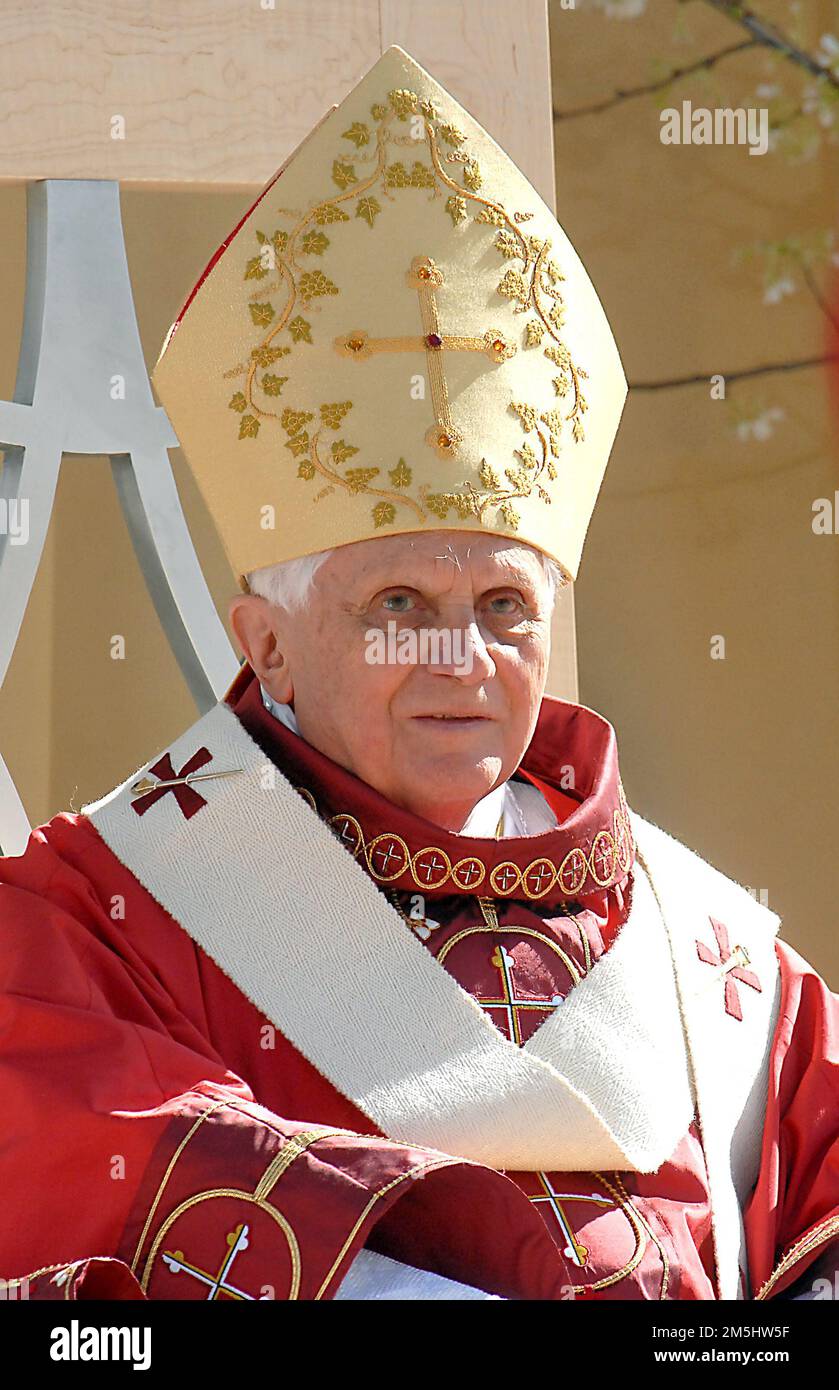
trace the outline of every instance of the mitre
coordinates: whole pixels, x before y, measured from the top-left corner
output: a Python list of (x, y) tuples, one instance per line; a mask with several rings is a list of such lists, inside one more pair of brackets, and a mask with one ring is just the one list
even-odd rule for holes
[(488, 133), (405, 51), (392, 46), (280, 168), (208, 264), (168, 334), (151, 377), (239, 579), (256, 568), (373, 537), (438, 529), (478, 530), (528, 543), (546, 553), (573, 579), (625, 400), (627, 385), (609, 324), (584, 266), (550, 209)]

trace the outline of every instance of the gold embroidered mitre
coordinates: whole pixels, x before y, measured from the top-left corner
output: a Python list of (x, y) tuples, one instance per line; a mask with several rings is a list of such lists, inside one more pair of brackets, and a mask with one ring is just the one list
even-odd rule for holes
[(554, 216), (510, 159), (468, 113), (401, 49), (393, 46), (291, 156), (216, 253), (172, 326), (151, 376), (237, 574), (357, 540), (433, 528), (478, 529), (530, 543), (553, 557), (573, 579), (626, 395), (626, 382), (610, 327), (587, 272)]

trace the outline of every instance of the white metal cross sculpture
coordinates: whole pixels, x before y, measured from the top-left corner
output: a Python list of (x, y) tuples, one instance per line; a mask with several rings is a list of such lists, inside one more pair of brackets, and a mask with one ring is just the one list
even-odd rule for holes
[[(27, 277), (22, 341), (13, 401), (0, 401), (0, 447), (5, 452), (0, 484), (0, 516), (18, 519), (16, 527), (0, 526), (0, 686), (5, 679), (38, 569), (51, 517), (62, 454), (109, 455), (116, 488), (137, 558), (163, 628), (198, 707), (203, 712), (216, 703), (236, 673), (237, 661), (206, 585), (185, 520), (167, 452), (179, 442), (163, 409), (154, 403), (137, 326), (121, 224), (118, 183), (111, 180), (46, 180), (28, 185), (27, 224)], [(0, 853), (22, 853), (29, 831), (28, 818), (0, 752)]]

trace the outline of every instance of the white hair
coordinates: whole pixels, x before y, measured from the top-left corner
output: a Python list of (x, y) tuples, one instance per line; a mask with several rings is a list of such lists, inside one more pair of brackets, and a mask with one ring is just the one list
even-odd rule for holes
[[(323, 564), (335, 551), (331, 549), (254, 570), (245, 576), (251, 593), (264, 598), (273, 604), (293, 613), (306, 607), (313, 589), (315, 575)], [(568, 584), (568, 579), (556, 561), (534, 547), (522, 543), (512, 542), (522, 548), (533, 551), (541, 560), (550, 591), (551, 601), (555, 602), (558, 590)]]
[(327, 550), (258, 569), (245, 576), (251, 593), (264, 598), (273, 604), (293, 612), (305, 607), (312, 591), (316, 572), (335, 551)]

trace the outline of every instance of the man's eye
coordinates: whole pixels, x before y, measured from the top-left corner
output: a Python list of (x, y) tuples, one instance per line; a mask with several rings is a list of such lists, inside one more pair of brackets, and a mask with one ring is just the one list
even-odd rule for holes
[(519, 609), (521, 605), (519, 600), (512, 596), (500, 596), (491, 600), (489, 605), (492, 612), (498, 615), (505, 616), (509, 616), (515, 614)]
[(408, 612), (414, 605), (414, 600), (410, 595), (402, 593), (395, 593), (385, 596), (382, 606), (392, 612), (401, 613)]

